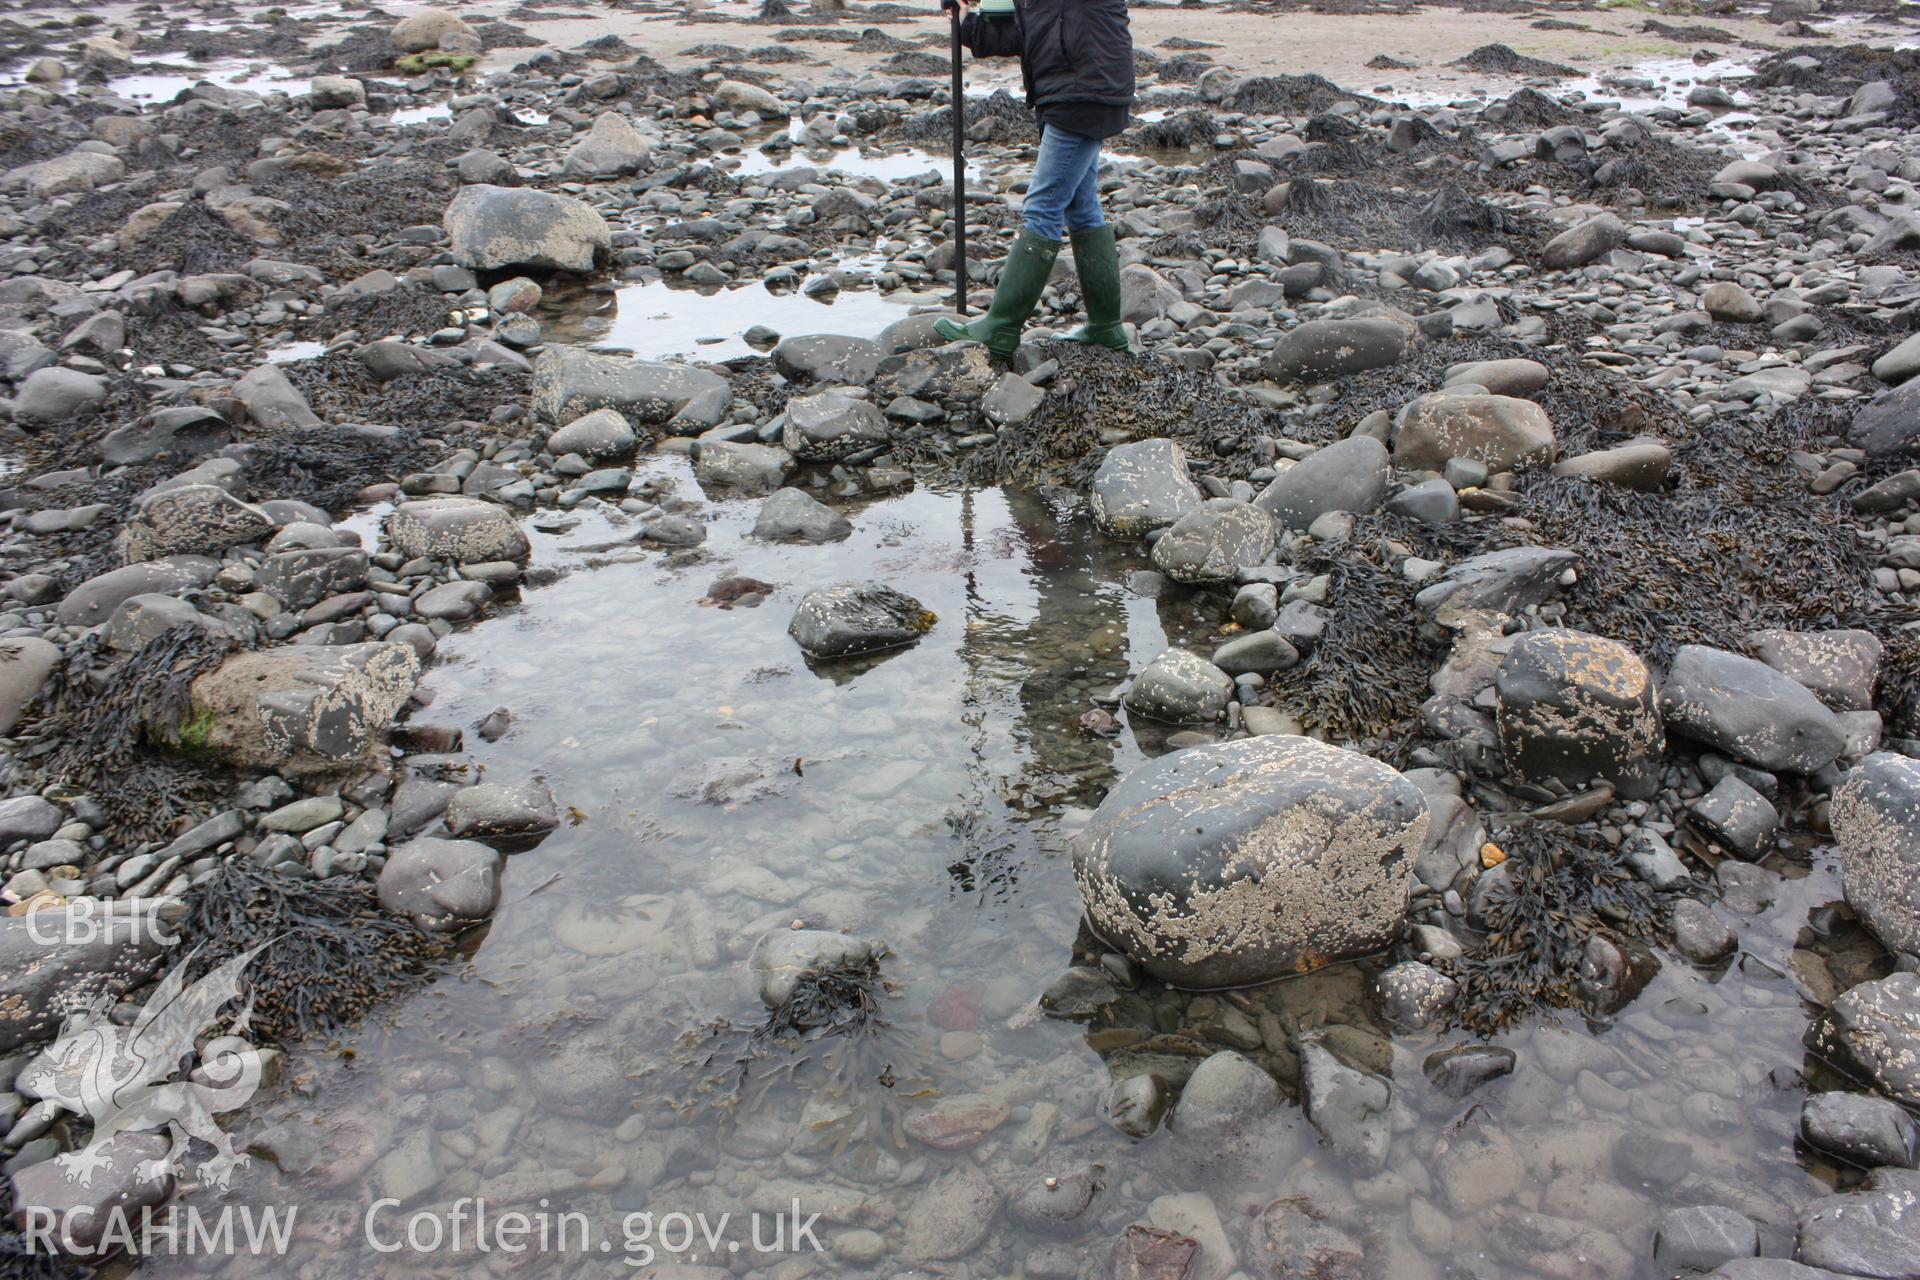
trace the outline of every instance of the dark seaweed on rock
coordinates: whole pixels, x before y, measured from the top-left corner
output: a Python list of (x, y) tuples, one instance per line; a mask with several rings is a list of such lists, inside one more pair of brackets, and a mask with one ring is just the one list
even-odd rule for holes
[(1456, 68), (1489, 74), (1561, 77), (1579, 75), (1576, 68), (1520, 54), (1507, 45), (1494, 43), (1482, 46), (1449, 64)]
[(680, 1037), (674, 1057), (693, 1078), (691, 1092), (669, 1104), (683, 1113), (713, 1112), (726, 1119), (761, 1113), (768, 1093), (782, 1086), (847, 1107), (842, 1115), (814, 1126), (836, 1159), (854, 1146), (860, 1167), (873, 1169), (884, 1146), (902, 1154), (908, 1150), (903, 1120), (911, 1100), (931, 1095), (931, 1062), (923, 1049), (888, 1021), (881, 1004), (886, 991), (875, 964), (810, 971), (800, 977), (789, 996), (757, 1025), (739, 1028), (724, 1019)]
[(451, 954), (451, 943), (381, 911), (372, 882), (353, 874), (319, 880), (284, 874), (235, 858), (222, 863), (191, 892), (180, 932), (184, 946), (194, 949), (194, 977), (255, 946), (266, 944), (245, 973), (253, 998), (252, 1027), (265, 1037), (286, 1042), (353, 1023), (375, 1006), (420, 985)]
[(1324, 635), (1300, 664), (1271, 676), (1268, 687), (1270, 704), (1294, 715), (1309, 732), (1345, 742), (1394, 762), (1403, 756), (1417, 723), (1420, 705), (1428, 694), (1429, 663), (1413, 623), (1415, 586), (1389, 567), (1356, 553), (1366, 548), (1357, 540), (1343, 549), (1317, 551), (1300, 567), (1308, 574), (1329, 574), (1328, 618)]
[(1760, 62), (1750, 83), (1758, 88), (1805, 89), (1824, 94), (1846, 93), (1869, 81), (1886, 80), (1893, 88), (1897, 99), (1888, 117), (1893, 125), (1920, 125), (1920, 49), (1885, 50), (1860, 43), (1825, 49), (1801, 47), (1778, 52)]
[(1190, 109), (1164, 119), (1142, 123), (1128, 132), (1127, 140), (1131, 145), (1153, 149), (1172, 150), (1195, 149), (1211, 145), (1219, 130), (1215, 116), (1203, 109)]
[(48, 781), (98, 797), (124, 833), (160, 837), (195, 802), (210, 797), (218, 787), (215, 778), (192, 761), (152, 756), (146, 747), (179, 748), (189, 713), (192, 682), (218, 666), (232, 648), (231, 640), (199, 625), (171, 627), (115, 665), (101, 631), (88, 634), (53, 673), (39, 701), (44, 713), (31, 731), (30, 742), (47, 748), (40, 765)]
[[(1038, 126), (1030, 109), (1022, 102), (1004, 91), (997, 91), (983, 98), (968, 100), (964, 107), (968, 139), (993, 143), (1032, 142), (1038, 139)], [(911, 143), (935, 152), (950, 151), (952, 143), (952, 119), (949, 107), (942, 106), (910, 115), (884, 132), (883, 140)]]
[(1580, 118), (1582, 114), (1533, 88), (1522, 88), (1501, 102), (1489, 107), (1488, 116), (1509, 127), (1530, 126), (1547, 128), (1569, 123)]
[(1255, 76), (1239, 82), (1223, 104), (1231, 110), (1256, 114), (1310, 115), (1322, 113), (1341, 103), (1356, 103), (1369, 108), (1384, 105), (1379, 99), (1344, 89), (1317, 73), (1303, 75)]
[(364, 342), (390, 336), (415, 337), (428, 335), (449, 324), (449, 296), (439, 291), (408, 283), (382, 292), (343, 295), (334, 299), (306, 325), (306, 331), (316, 338), (329, 339), (350, 329), (358, 332)]
[(943, 429), (926, 429), (896, 436), (896, 456), (909, 466), (936, 465), (969, 483), (1013, 482), (1027, 484), (1058, 479), (1084, 490), (1105, 453), (1098, 443), (1102, 431), (1119, 429), (1138, 439), (1167, 436), (1182, 444), (1195, 468), (1241, 477), (1255, 465), (1249, 453), (1257, 436), (1276, 434), (1272, 415), (1229, 391), (1210, 375), (1176, 368), (1160, 360), (1064, 344), (1045, 344), (1046, 356), (1059, 361), (1060, 371), (1045, 402), (1028, 421), (1002, 431), (993, 443), (950, 457), (952, 435)]
[(1462, 1026), (1482, 1035), (1492, 1035), (1544, 1006), (1573, 1007), (1581, 1002), (1576, 986), (1586, 942), (1600, 932), (1646, 939), (1662, 934), (1669, 920), (1668, 900), (1630, 872), (1614, 851), (1554, 822), (1529, 822), (1500, 834), (1508, 870), (1493, 881), (1485, 896), (1485, 940), (1458, 959), (1436, 961), (1434, 965), (1461, 985), (1457, 1016)]

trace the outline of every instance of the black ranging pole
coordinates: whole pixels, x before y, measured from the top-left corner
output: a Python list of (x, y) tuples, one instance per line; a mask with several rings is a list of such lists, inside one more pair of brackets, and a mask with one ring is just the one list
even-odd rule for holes
[(947, 7), (951, 17), (951, 110), (953, 125), (954, 194), (953, 207), (956, 282), (954, 305), (958, 314), (965, 316), (967, 312), (966, 204), (964, 145), (964, 102), (961, 55), (961, 6), (948, 0)]

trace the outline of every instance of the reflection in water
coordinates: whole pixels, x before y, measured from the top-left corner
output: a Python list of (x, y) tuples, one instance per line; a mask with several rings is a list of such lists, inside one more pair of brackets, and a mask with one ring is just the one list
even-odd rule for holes
[[(1798, 992), (1824, 963), (1807, 919), (1839, 893), (1824, 852), (1804, 877), (1743, 876), (1744, 954), (1724, 969), (1700, 972), (1674, 958), (1611, 1026), (1545, 1018), (1501, 1038), (1520, 1054), (1516, 1072), (1459, 1101), (1428, 1085), (1421, 1061), (1464, 1037), (1389, 1034), (1367, 989), (1375, 964), (1345, 965), (1258, 990), (1189, 996), (1145, 985), (1085, 1025), (1034, 1018), (1031, 1003), (1070, 963), (1099, 964), (1099, 944), (1083, 936), (1064, 843), (1114, 776), (1144, 759), (1133, 734), (1094, 739), (1071, 726), (1092, 698), (1175, 642), (1201, 648), (1220, 621), (1208, 596), (1143, 591), (1144, 548), (1105, 541), (1042, 494), (919, 490), (849, 510), (855, 536), (836, 546), (768, 546), (747, 537), (759, 503), (714, 498), (697, 552), (586, 552), (630, 537), (634, 526), (590, 507), (532, 526), (536, 563), (564, 571), (504, 615), (448, 638), (426, 682), (425, 722), (466, 727), (505, 704), (513, 730), (470, 751), (492, 780), (543, 775), (581, 820), (508, 862), (502, 908), (463, 967), (343, 1037), (296, 1052), (285, 1084), (234, 1119), (259, 1158), (236, 1179), (236, 1202), (300, 1205), (292, 1256), (210, 1269), (239, 1276), (605, 1275), (626, 1251), (625, 1214), (817, 1212), (825, 1255), (788, 1261), (781, 1276), (887, 1275), (948, 1260), (979, 1276), (1011, 1274), (1050, 1247), (1098, 1259), (1134, 1220), (1206, 1237), (1211, 1276), (1285, 1255), (1301, 1201), (1393, 1278), (1641, 1275), (1652, 1222), (1678, 1201), (1731, 1204), (1767, 1224), (1769, 1252), (1818, 1181), (1793, 1154), (1806, 1014)], [(743, 972), (756, 940), (799, 923), (886, 942), (883, 1056), (927, 1077), (923, 1089), (853, 1053), (840, 1097), (779, 1081), (753, 1103), (718, 1112), (698, 1089), (715, 1022), (750, 1028), (764, 1016)], [(1150, 1071), (1178, 1084), (1205, 1055), (1231, 1047), (1279, 1079), (1289, 1097), (1242, 1130), (1124, 1138), (1103, 1117), (1110, 1080)], [(813, 585), (876, 579), (915, 595), (939, 620), (919, 644), (852, 673), (809, 670), (785, 632), (794, 602)], [(372, 1254), (362, 1232), (368, 1208), (384, 1196), (381, 1239), (397, 1238), (408, 1214), (482, 1196), (490, 1214), (574, 1211), (595, 1227), (589, 1255)], [(1294, 1101), (1301, 1036), (1393, 1082), (1392, 1150), (1383, 1173), (1356, 1175), (1325, 1147)], [(1042, 1178), (1069, 1179), (1098, 1163), (1105, 1185), (1082, 1217), (1054, 1225), (1031, 1212)], [(702, 609), (710, 582), (737, 573), (780, 585), (763, 608)], [(641, 466), (698, 496), (681, 458), (654, 458)], [(727, 1267), (737, 1259), (695, 1243), (674, 1261)], [(153, 1275), (208, 1274), (202, 1261), (155, 1259)]]
[(887, 293), (846, 289), (821, 301), (793, 289), (776, 292), (760, 282), (712, 290), (658, 282), (621, 286), (614, 292), (612, 311), (585, 312), (581, 301), (602, 296), (590, 293), (577, 297), (557, 295), (545, 321), (549, 340), (582, 342), (595, 348), (630, 352), (642, 358), (690, 355), (713, 361), (756, 353), (743, 337), (748, 329), (762, 325), (784, 336), (824, 333), (870, 338), (911, 313), (912, 307), (937, 305), (938, 295), (899, 290)]

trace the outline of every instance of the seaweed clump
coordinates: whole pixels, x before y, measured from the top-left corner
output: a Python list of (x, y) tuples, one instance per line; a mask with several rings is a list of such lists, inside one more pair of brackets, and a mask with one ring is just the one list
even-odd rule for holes
[(1207, 373), (1178, 368), (1158, 359), (1064, 344), (1049, 344), (1046, 354), (1060, 363), (1060, 374), (1046, 402), (1027, 421), (1003, 430), (989, 444), (956, 454), (951, 433), (943, 429), (921, 428), (896, 435), (894, 454), (910, 467), (933, 465), (956, 472), (969, 483), (1015, 482), (1026, 486), (1054, 480), (1084, 491), (1103, 458), (1102, 432), (1123, 430), (1133, 438), (1168, 437), (1182, 445), (1196, 470), (1217, 470), (1231, 477), (1243, 476), (1257, 465), (1252, 452), (1260, 436), (1275, 434), (1270, 413), (1229, 390)]
[(1256, 76), (1241, 82), (1223, 104), (1232, 110), (1255, 114), (1311, 115), (1323, 113), (1342, 103), (1356, 103), (1368, 108), (1384, 105), (1377, 99), (1347, 90), (1317, 73), (1302, 75)]
[(1456, 68), (1488, 74), (1558, 77), (1579, 75), (1576, 68), (1523, 55), (1503, 44), (1494, 43), (1482, 46), (1448, 65)]
[(115, 666), (101, 631), (87, 635), (51, 677), (40, 699), (45, 713), (35, 727), (26, 755), (43, 755), (42, 769), (50, 781), (96, 796), (126, 833), (159, 838), (195, 804), (214, 795), (220, 783), (197, 761), (175, 755), (159, 756), (143, 748), (191, 749), (190, 694), (193, 681), (218, 666), (232, 648), (232, 639), (203, 625), (171, 626)]
[(1337, 550), (1316, 554), (1303, 566), (1308, 573), (1329, 575), (1326, 631), (1300, 664), (1273, 675), (1268, 686), (1271, 703), (1295, 716), (1309, 732), (1357, 744), (1370, 753), (1398, 760), (1414, 734), (1421, 704), (1428, 693), (1430, 665), (1420, 647), (1416, 629), (1408, 621), (1414, 614), (1415, 586), (1398, 573), (1358, 554), (1350, 543), (1346, 555)]
[(255, 946), (265, 946), (247, 967), (254, 1027), (264, 1035), (285, 1042), (349, 1024), (372, 1007), (421, 984), (450, 953), (450, 942), (380, 910), (373, 884), (356, 875), (339, 875), (320, 880), (289, 876), (235, 858), (221, 864), (192, 892), (179, 933), (194, 952), (194, 977)]
[(681, 1036), (676, 1055), (694, 1078), (691, 1093), (669, 1103), (685, 1115), (712, 1111), (729, 1121), (760, 1110), (774, 1089), (784, 1084), (800, 1095), (833, 1103), (840, 1113), (813, 1125), (820, 1144), (838, 1158), (857, 1144), (860, 1168), (876, 1167), (882, 1147), (907, 1152), (906, 1102), (933, 1096), (930, 1062), (924, 1051), (890, 1023), (881, 1005), (887, 990), (876, 961), (811, 970), (800, 975), (787, 997), (758, 1024), (740, 1028), (725, 1018)]
[(1567, 828), (1551, 822), (1533, 822), (1510, 829), (1500, 837), (1507, 856), (1484, 893), (1482, 910), (1487, 934), (1481, 944), (1455, 959), (1434, 962), (1461, 986), (1457, 1017), (1467, 1029), (1488, 1036), (1543, 1006), (1570, 1007), (1580, 1004), (1579, 972), (1588, 940), (1599, 934), (1651, 939), (1668, 928), (1669, 899), (1633, 875), (1613, 850), (1581, 840)]
[(1191, 150), (1211, 145), (1220, 130), (1215, 117), (1205, 109), (1191, 109), (1163, 119), (1143, 123), (1131, 131), (1131, 140), (1138, 146), (1166, 150)]

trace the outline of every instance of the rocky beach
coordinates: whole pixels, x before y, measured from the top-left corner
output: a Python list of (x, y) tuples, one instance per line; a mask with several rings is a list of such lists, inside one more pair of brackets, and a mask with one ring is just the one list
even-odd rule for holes
[(937, 1276), (968, 1280), (1920, 1280), (1920, 5), (1894, 0), (1459, 0), (1209, 0), (1131, 8), (1140, 95), (1100, 174), (1122, 261), (1124, 353), (1054, 342), (1083, 311), (1070, 252), (1011, 360), (934, 332), (962, 285), (977, 312), (1014, 237), (1039, 138), (1011, 63), (966, 66), (966, 259), (956, 253), (948, 22), (935, 6), (824, 0), (472, 0), (440, 5), (0, 2), (0, 1171), (0, 1277)]

